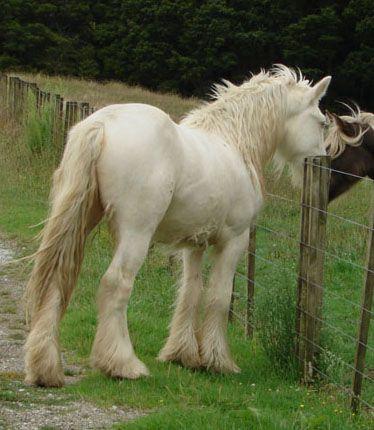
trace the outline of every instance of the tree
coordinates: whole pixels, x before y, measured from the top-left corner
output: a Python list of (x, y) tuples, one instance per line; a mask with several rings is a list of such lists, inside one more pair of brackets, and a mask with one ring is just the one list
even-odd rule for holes
[(175, 91), (185, 95), (205, 95), (212, 83), (224, 78), (237, 82), (260, 69), (280, 62), (299, 67), (309, 77), (316, 80), (329, 73), (334, 77), (328, 98), (353, 98), (367, 109), (374, 110), (373, 67), (374, 15), (373, 0), (218, 0), (180, 0), (54, 0), (46, 1), (28, 0), (0, 0), (0, 69), (15, 68), (106, 79), (117, 79), (161, 91)]

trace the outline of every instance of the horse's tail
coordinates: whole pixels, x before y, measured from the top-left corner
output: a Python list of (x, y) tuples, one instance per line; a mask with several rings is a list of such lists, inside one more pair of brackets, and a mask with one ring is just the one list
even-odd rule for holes
[[(61, 163), (59, 167), (54, 174), (52, 190), (50, 196), (51, 206), (50, 215), (41, 234), (41, 243), (39, 249), (34, 255), (34, 265), (31, 276), (26, 288), (26, 296), (27, 314), (32, 326), (47, 313), (51, 312), (59, 320), (65, 311), (77, 280), (82, 261), (86, 236), (94, 225), (95, 210), (100, 207), (96, 165), (101, 151), (104, 135), (104, 123), (96, 122), (91, 118), (78, 124), (71, 129)], [(101, 218), (96, 213), (96, 223)]]

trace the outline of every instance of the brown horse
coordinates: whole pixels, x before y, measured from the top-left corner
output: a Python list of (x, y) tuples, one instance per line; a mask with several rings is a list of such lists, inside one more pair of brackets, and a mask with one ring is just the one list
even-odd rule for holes
[(335, 114), (327, 113), (331, 121), (325, 141), (327, 152), (332, 157), (331, 168), (331, 178), (329, 192), (329, 202), (330, 202), (347, 191), (364, 177), (374, 178), (374, 114), (358, 111), (352, 112), (352, 116), (339, 116)]

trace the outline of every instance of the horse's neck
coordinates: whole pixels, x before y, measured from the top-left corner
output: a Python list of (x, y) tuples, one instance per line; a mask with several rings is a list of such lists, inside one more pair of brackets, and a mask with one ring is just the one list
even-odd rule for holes
[(257, 175), (263, 176), (265, 166), (272, 158), (276, 149), (277, 137), (279, 133), (279, 124), (264, 124), (268, 118), (264, 115), (264, 121), (258, 121), (245, 120), (246, 116), (245, 113), (240, 119), (236, 118), (223, 117), (219, 120), (210, 118), (201, 118), (200, 121), (193, 121), (186, 120), (185, 124), (192, 128), (198, 129), (204, 132), (212, 133), (220, 137), (227, 143), (238, 151), (241, 155), (249, 171), (256, 170)]

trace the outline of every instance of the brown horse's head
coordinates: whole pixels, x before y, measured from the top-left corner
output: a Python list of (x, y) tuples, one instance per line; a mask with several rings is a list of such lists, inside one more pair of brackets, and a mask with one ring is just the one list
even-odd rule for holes
[(361, 112), (357, 107), (357, 111), (351, 110), (352, 116), (338, 116), (335, 114), (327, 113), (330, 123), (326, 133), (325, 142), (327, 153), (332, 156), (331, 169), (331, 178), (329, 190), (329, 201), (331, 201), (348, 190), (363, 177), (368, 177), (374, 180), (374, 115), (366, 112)]
[(327, 116), (330, 121), (330, 124), (327, 130), (325, 138), (325, 144), (327, 152), (333, 158), (337, 158), (344, 152), (346, 145), (354, 147), (359, 146), (363, 143), (364, 137), (367, 132), (372, 130), (372, 126), (374, 126), (374, 114), (366, 112), (361, 112), (357, 107), (357, 111), (351, 110), (352, 114), (351, 116), (346, 115), (342, 116), (339, 116), (334, 113), (326, 112)]

